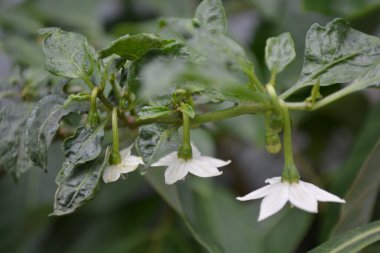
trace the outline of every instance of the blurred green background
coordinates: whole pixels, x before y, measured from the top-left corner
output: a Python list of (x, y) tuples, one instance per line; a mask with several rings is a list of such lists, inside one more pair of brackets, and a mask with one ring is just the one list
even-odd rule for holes
[[(312, 215), (288, 207), (264, 222), (256, 223), (260, 201), (239, 204), (234, 198), (262, 186), (266, 178), (280, 175), (282, 167), (282, 156), (265, 153), (263, 119), (259, 117), (243, 116), (203, 127), (192, 132), (193, 140), (204, 153), (233, 161), (231, 165), (223, 169), (224, 174), (217, 178), (207, 180), (190, 177), (173, 187), (163, 185), (163, 170), (155, 168), (143, 176), (133, 172), (124, 180), (102, 186), (95, 198), (77, 212), (65, 217), (50, 217), (56, 186), (54, 180), (63, 159), (59, 137), (49, 151), (49, 169), (47, 175), (39, 170), (31, 170), (16, 181), (0, 169), (0, 252), (63, 253), (91, 252), (176, 253), (211, 252), (216, 248), (228, 253), (263, 252), (305, 252), (337, 234), (370, 221), (380, 219), (379, 187), (380, 183), (379, 157), (380, 143), (380, 93), (377, 89), (351, 95), (323, 109), (310, 113), (298, 112), (292, 114), (295, 129), (294, 138), (297, 162), (303, 179), (309, 181), (345, 198), (348, 203), (342, 207), (332, 204), (320, 204), (320, 214)], [(36, 33), (39, 28), (53, 26), (84, 34), (98, 50), (120, 35), (157, 31), (157, 20), (162, 16), (191, 17), (199, 1), (192, 0), (1, 0), (0, 5), (0, 79), (31, 85), (38, 91), (40, 83), (52, 77), (43, 68), (43, 56)], [(291, 86), (298, 78), (302, 65), (305, 34), (314, 22), (324, 24), (336, 17), (342, 17), (349, 20), (353, 28), (380, 37), (380, 0), (225, 0), (224, 3), (229, 23), (229, 36), (240, 43), (251, 56), (261, 80), (268, 80), (269, 75), (264, 64), (264, 46), (267, 38), (288, 31), (293, 36), (298, 56), (288, 69), (277, 77), (281, 89)], [(380, 252), (380, 244), (374, 244), (363, 252)], [(340, 86), (331, 86), (321, 90), (324, 95), (336, 90)]]

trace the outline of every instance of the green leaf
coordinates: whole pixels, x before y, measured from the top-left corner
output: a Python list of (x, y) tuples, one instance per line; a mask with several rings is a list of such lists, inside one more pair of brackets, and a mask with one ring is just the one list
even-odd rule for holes
[(341, 210), (339, 220), (332, 234), (336, 235), (358, 226), (368, 223), (370, 221), (376, 201), (376, 199), (380, 185), (377, 179), (380, 178), (380, 170), (378, 169), (380, 153), (380, 137), (373, 149), (369, 154), (359, 170), (355, 179), (345, 198), (346, 204), (341, 207)]
[(102, 143), (104, 135), (104, 128), (107, 121), (103, 121), (99, 126), (94, 129), (86, 127), (79, 127), (76, 131), (74, 135), (66, 139), (63, 144), (63, 148), (65, 153), (66, 158), (66, 162), (72, 163), (76, 165), (90, 161), (96, 158), (100, 153), (102, 149)]
[(188, 117), (193, 118), (195, 117), (195, 112), (192, 106), (191, 106), (188, 104), (184, 103), (180, 106), (179, 110), (183, 113), (185, 113)]
[(218, 32), (225, 33), (227, 28), (227, 20), (225, 12), (223, 6), (222, 2), (219, 0), (203, 0), (198, 6), (195, 13), (195, 19), (200, 22), (201, 28), (208, 30), (212, 32)]
[[(330, 190), (339, 196), (350, 196), (350, 194), (355, 194), (358, 189), (354, 192), (350, 193), (350, 188), (357, 187), (356, 180), (361, 180), (365, 175), (360, 171), (364, 170), (367, 172), (376, 173), (373, 168), (367, 167), (370, 159), (375, 159), (375, 157), (371, 158), (376, 149), (378, 142), (380, 139), (380, 130), (378, 122), (380, 117), (380, 106), (376, 106), (370, 113), (364, 125), (348, 158), (338, 172)], [(346, 226), (350, 223), (356, 225), (361, 225), (363, 221), (368, 221), (370, 219), (371, 205), (370, 200), (372, 194), (368, 194), (368, 198), (362, 198), (368, 200), (365, 206), (361, 207), (357, 199), (352, 203), (347, 200), (346, 205), (330, 206), (329, 207), (326, 213), (326, 218), (324, 221), (322, 233), (323, 238), (327, 238), (327, 237), (337, 224), (340, 215), (344, 212), (349, 214), (352, 207), (355, 211), (357, 207), (362, 208), (360, 217), (356, 217), (353, 221), (345, 220), (341, 222), (347, 223)], [(367, 182), (367, 183), (359, 187), (367, 190), (375, 186), (371, 183)], [(369, 188), (366, 188), (367, 184)]]
[(318, 12), (332, 16), (338, 16), (351, 18), (356, 18), (361, 17), (373, 11), (374, 11), (380, 7), (379, 1), (375, 0), (365, 0), (355, 1), (335, 0), (333, 1), (329, 0), (303, 0), (303, 4), (305, 9), (309, 11), (314, 11)]
[(104, 58), (109, 56), (113, 54), (116, 54), (128, 60), (136, 60), (146, 53), (148, 51), (152, 49), (160, 49), (173, 42), (172, 40), (163, 40), (157, 36), (153, 34), (141, 33), (143, 34), (131, 35), (133, 36), (127, 35), (123, 36), (113, 41), (105, 48), (99, 51), (100, 58)]
[[(210, 180), (199, 179), (194, 177), (190, 177), (173, 185), (165, 185), (163, 172), (158, 168), (150, 168), (144, 177), (153, 187), (183, 219), (195, 239), (204, 247), (207, 252), (217, 253), (222, 252), (235, 252), (237, 248), (240, 252), (271, 253), (292, 253), (309, 227), (311, 215), (295, 209), (287, 208), (276, 216), (263, 222), (257, 223), (256, 218), (259, 212), (259, 202), (252, 202), (248, 205), (237, 202), (234, 197), (223, 188), (212, 185)], [(167, 141), (167, 135), (162, 131), (155, 125), (151, 125), (146, 133), (141, 132), (137, 144), (139, 153), (144, 157), (144, 152), (151, 162), (175, 150), (179, 142)], [(288, 236), (290, 225), (292, 229), (292, 237)], [(206, 140), (205, 135), (198, 136), (202, 141)], [(240, 217), (235, 220), (231, 217)], [(206, 145), (196, 145), (200, 147)]]
[[(163, 48), (159, 49), (153, 49), (147, 52), (140, 58), (132, 62), (128, 70), (127, 82), (129, 89), (135, 93), (139, 91), (141, 87), (142, 77), (142, 72), (147, 64), (160, 60), (165, 59), (173, 59), (182, 58), (186, 57), (187, 53), (187, 49), (180, 43), (169, 45)], [(161, 77), (159, 78), (164, 78), (164, 75), (160, 75), (155, 78)], [(150, 94), (149, 88), (145, 88), (144, 93), (146, 90)], [(160, 85), (153, 85), (156, 87), (160, 87)], [(121, 85), (124, 86), (123, 82)]]
[(301, 75), (298, 81), (294, 86), (301, 87), (315, 84), (319, 78), (320, 86), (325, 86), (337, 83), (343, 83), (351, 81), (365, 74), (371, 68), (373, 64), (379, 60), (380, 46), (380, 39), (376, 37), (371, 36), (350, 28), (348, 22), (342, 19), (336, 19), (324, 26), (314, 24), (309, 30), (306, 37), (306, 46), (304, 60), (304, 64)]
[(376, 221), (359, 227), (354, 229), (335, 237), (314, 249), (308, 252), (311, 253), (327, 253), (325, 252), (334, 253), (354, 253), (358, 252), (365, 247), (379, 240), (380, 240), (380, 221)]
[(87, 40), (84, 36), (80, 34), (62, 31), (61, 29), (55, 28), (46, 28), (40, 30), (40, 34), (45, 36), (43, 43), (43, 51), (45, 55), (45, 66), (48, 71), (55, 75), (64, 77), (75, 78), (85, 78), (91, 76), (93, 71), (95, 62), (94, 61), (93, 49), (89, 47)]
[(0, 103), (0, 166), (6, 173), (14, 175), (17, 179), (22, 174), (33, 167), (30, 162), (25, 150), (25, 142), (24, 133), (29, 106), (21, 101), (1, 98)]
[(139, 120), (140, 119), (153, 119), (157, 118), (161, 116), (168, 115), (176, 112), (172, 110), (166, 106), (144, 106), (138, 113)]
[(351, 85), (358, 89), (362, 89), (370, 87), (380, 87), (380, 59), (379, 57), (379, 61), (374, 65), (366, 72), (364, 76), (360, 77), (354, 81)]
[[(208, 252), (214, 253), (229, 252), (244, 252), (267, 253), (290, 253), (294, 252), (298, 244), (304, 236), (310, 224), (311, 219), (311, 215), (293, 208), (287, 208), (275, 216), (263, 222), (257, 223), (256, 218), (259, 212), (259, 202), (252, 202), (248, 205), (237, 202), (232, 194), (226, 191), (226, 189), (212, 184), (210, 180), (196, 179), (197, 178), (188, 179), (184, 182), (179, 182), (174, 185), (165, 185), (163, 172), (156, 168), (152, 168), (146, 173), (144, 177), (163, 198), (183, 219), (185, 223), (194, 237), (204, 248)], [(292, 227), (292, 236), (289, 237), (289, 227)], [(239, 217), (237, 220), (232, 217)]]
[(81, 164), (73, 164), (70, 162), (65, 162), (62, 168), (57, 175), (56, 182), (58, 186), (55, 196), (54, 211), (51, 215), (59, 216), (68, 214), (73, 212), (89, 200), (93, 198), (98, 188), (104, 169), (108, 161), (109, 155), (108, 149), (95, 159)]
[(89, 104), (81, 102), (82, 103), (73, 102), (64, 107), (65, 99), (59, 96), (54, 95), (50, 95), (45, 97), (38, 102), (28, 118), (25, 135), (26, 141), (26, 150), (32, 162), (37, 166), (45, 170), (47, 166), (47, 150), (56, 132), (60, 125), (59, 124), (60, 120), (72, 112), (81, 113), (87, 112), (89, 109)]
[(173, 141), (175, 140), (177, 127), (167, 125), (155, 124), (150, 124), (152, 125), (147, 125), (140, 127), (139, 131), (139, 135), (136, 141), (136, 149), (138, 153), (143, 159), (146, 165), (147, 169), (153, 161), (162, 154), (169, 149), (176, 147), (177, 143)]
[(281, 35), (267, 39), (265, 51), (265, 58), (267, 67), (273, 72), (279, 73), (284, 70), (287, 65), (294, 59), (296, 55), (293, 41), (290, 33), (283, 33)]

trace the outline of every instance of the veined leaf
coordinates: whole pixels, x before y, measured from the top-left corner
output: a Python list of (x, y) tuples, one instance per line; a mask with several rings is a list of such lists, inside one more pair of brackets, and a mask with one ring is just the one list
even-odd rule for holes
[(379, 59), (376, 64), (371, 67), (365, 74), (364, 76), (360, 77), (354, 81), (354, 82), (350, 85), (355, 87), (358, 89), (363, 89), (369, 87), (380, 87), (380, 56)]
[(17, 101), (8, 99), (1, 99), (0, 104), (0, 168), (4, 169), (7, 173), (12, 174), (16, 177), (18, 177), (24, 172), (33, 167), (30, 162), (25, 150), (25, 142), (24, 133), (29, 107), (21, 101)]
[(138, 113), (139, 119), (154, 119), (161, 116), (171, 114), (176, 112), (165, 106), (144, 106)]
[[(237, 202), (231, 194), (221, 187), (214, 186), (209, 180), (193, 180), (187, 179), (174, 185), (165, 185), (162, 171), (158, 168), (150, 168), (144, 177), (163, 198), (183, 219), (185, 223), (196, 240), (203, 246), (206, 251), (211, 253), (234, 252), (277, 253), (293, 253), (295, 249), (309, 227), (311, 219), (311, 215), (293, 208), (287, 208), (277, 215), (266, 221), (258, 223), (255, 219), (259, 212), (259, 203), (257, 202), (246, 205)], [(292, 228), (292, 236), (288, 238), (289, 229), (290, 225)], [(226, 219), (226, 217), (239, 217), (239, 219)]]
[(48, 71), (55, 75), (64, 77), (77, 78), (89, 77), (92, 73), (94, 68), (94, 60), (93, 49), (87, 44), (87, 40), (83, 35), (75, 33), (66, 32), (56, 28), (46, 28), (40, 30), (40, 33), (45, 36), (43, 43), (43, 51), (45, 55), (45, 66)]
[[(160, 59), (175, 59), (179, 58), (181, 59), (186, 57), (188, 53), (186, 48), (182, 44), (178, 43), (176, 44), (172, 44), (160, 49), (152, 49), (147, 52), (140, 58), (132, 62), (128, 70), (128, 74), (127, 81), (129, 88), (135, 93), (139, 91), (141, 87), (142, 77), (142, 72), (145, 66), (151, 62), (156, 61)], [(143, 90), (150, 90), (147, 88)], [(120, 84), (124, 86), (124, 83)], [(158, 84), (154, 86), (159, 86)], [(162, 76), (164, 75), (159, 75)]]
[(107, 121), (105, 121), (100, 124), (94, 129), (86, 127), (79, 127), (76, 131), (74, 135), (66, 139), (63, 144), (63, 148), (65, 153), (66, 158), (66, 162), (75, 164), (75, 165), (87, 162), (92, 160), (96, 158), (100, 153), (102, 149), (102, 143), (104, 135), (104, 128)]
[(87, 201), (93, 198), (98, 188), (103, 171), (108, 161), (109, 155), (108, 149), (95, 159), (81, 164), (74, 164), (66, 161), (57, 176), (56, 181), (58, 188), (55, 195), (54, 212), (50, 215), (54, 215), (58, 216), (68, 214), (73, 212)]
[(380, 57), (380, 39), (376, 37), (371, 36), (350, 28), (348, 22), (342, 19), (336, 19), (324, 26), (314, 24), (309, 30), (306, 37), (306, 45), (304, 63), (301, 75), (295, 86), (298, 87), (306, 86), (315, 84), (318, 79), (321, 86), (325, 86), (337, 83), (343, 83), (351, 81), (365, 74)]
[(333, 238), (323, 244), (312, 250), (308, 253), (327, 253), (325, 252), (334, 253), (354, 253), (358, 252), (365, 247), (379, 240), (380, 240), (380, 221), (376, 221), (359, 227), (347, 232)]
[(202, 28), (214, 32), (218, 32), (225, 33), (227, 28), (227, 20), (223, 5), (220, 0), (203, 0), (198, 6), (195, 13), (195, 19), (199, 21)]
[(306, 10), (310, 11), (314, 11), (332, 16), (347, 17), (351, 19), (365, 16), (369, 12), (376, 10), (380, 7), (380, 2), (376, 0), (347, 1), (343, 0), (333, 0), (335, 1), (327, 0), (303, 0), (303, 5)]
[(265, 51), (265, 58), (267, 67), (273, 72), (279, 73), (284, 70), (287, 65), (294, 59), (296, 55), (293, 41), (290, 33), (283, 33), (281, 35), (267, 39)]
[(139, 130), (139, 135), (136, 141), (136, 149), (140, 156), (142, 156), (145, 163), (148, 168), (153, 161), (153, 160), (157, 158), (160, 154), (162, 154), (169, 149), (176, 147), (177, 143), (172, 140), (175, 138), (177, 128), (172, 126), (156, 124), (152, 124), (150, 125), (142, 126)]
[(195, 112), (192, 106), (188, 105), (190, 104), (183, 103), (180, 108), (180, 110), (181, 112), (186, 114), (188, 117), (193, 118), (195, 117)]
[(102, 49), (99, 53), (100, 58), (104, 58), (113, 54), (116, 54), (128, 60), (136, 60), (146, 53), (148, 51), (152, 49), (160, 49), (168, 44), (174, 42), (171, 40), (164, 40), (153, 34), (141, 33), (143, 34), (131, 35), (133, 36), (127, 35), (123, 36), (110, 43), (106, 48)]
[(368, 223), (371, 218), (380, 185), (380, 170), (378, 169), (380, 153), (380, 137), (377, 143), (358, 172), (352, 185), (345, 199), (347, 203), (341, 207), (339, 221), (333, 232), (333, 236), (358, 226)]
[(79, 103), (75, 102), (70, 103), (64, 108), (65, 98), (54, 95), (49, 95), (39, 101), (31, 113), (27, 121), (27, 125), (25, 134), (26, 142), (26, 150), (32, 162), (37, 166), (46, 170), (47, 164), (47, 149), (51, 142), (56, 132), (59, 127), (59, 123), (62, 118), (72, 112), (81, 113), (86, 112), (90, 109), (88, 103), (81, 102)]
[[(355, 226), (361, 225), (369, 221), (371, 210), (371, 199), (372, 193), (363, 198), (357, 199), (357, 194), (361, 194), (363, 191), (367, 192), (378, 184), (378, 180), (372, 180), (360, 186), (356, 180), (362, 180), (366, 175), (365, 173), (377, 173), (376, 169), (372, 168), (370, 161), (371, 159), (375, 159), (378, 157), (373, 155), (380, 139), (380, 130), (378, 122), (380, 115), (380, 106), (378, 106), (372, 110), (367, 119), (348, 158), (342, 168), (337, 172), (337, 176), (332, 185), (331, 190), (339, 196), (346, 196), (355, 200), (350, 202), (347, 198), (347, 204), (340, 206), (329, 206), (326, 215), (323, 225), (322, 234), (323, 238), (327, 238), (336, 225), (340, 226), (344, 225), (339, 225), (340, 222), (345, 223), (344, 227), (351, 228)], [(354, 219), (349, 220), (350, 208), (354, 208), (356, 214), (360, 208), (360, 215)], [(343, 217), (343, 213), (348, 214), (347, 219)], [(365, 207), (361, 205), (365, 202)]]

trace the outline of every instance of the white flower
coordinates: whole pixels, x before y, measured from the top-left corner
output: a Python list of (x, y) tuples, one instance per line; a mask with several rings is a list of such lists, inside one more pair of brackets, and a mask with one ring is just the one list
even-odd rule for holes
[(192, 144), (192, 158), (188, 160), (181, 159), (177, 157), (177, 152), (173, 152), (163, 157), (156, 162), (150, 166), (167, 166), (165, 173), (165, 184), (172, 184), (179, 180), (183, 179), (189, 173), (193, 174), (200, 177), (208, 177), (217, 176), (223, 173), (216, 168), (228, 165), (232, 161), (225, 161), (207, 156), (202, 156), (198, 149)]
[(106, 183), (114, 182), (120, 178), (121, 174), (126, 173), (132, 172), (133, 171), (137, 168), (139, 164), (144, 164), (144, 163), (141, 157), (131, 155), (131, 149), (133, 145), (121, 151), (120, 150), (121, 159), (122, 159), (120, 164), (115, 165), (111, 165), (107, 167), (106, 168), (103, 175), (103, 181)]
[(241, 201), (245, 201), (255, 199), (264, 198), (261, 203), (258, 221), (263, 220), (274, 214), (284, 207), (288, 200), (293, 206), (308, 212), (317, 213), (318, 211), (318, 201), (325, 202), (332, 202), (345, 203), (345, 200), (342, 199), (312, 184), (300, 180), (298, 183), (281, 182), (281, 177), (275, 177), (264, 181), (269, 184), (242, 197), (236, 198)]

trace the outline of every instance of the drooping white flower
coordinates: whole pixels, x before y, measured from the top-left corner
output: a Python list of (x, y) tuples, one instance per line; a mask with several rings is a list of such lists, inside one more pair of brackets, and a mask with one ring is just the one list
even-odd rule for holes
[(111, 165), (107, 167), (106, 168), (103, 174), (103, 181), (106, 183), (114, 182), (120, 178), (121, 174), (128, 173), (133, 171), (137, 168), (139, 164), (144, 164), (144, 163), (141, 157), (131, 155), (131, 149), (133, 145), (129, 147), (120, 151), (121, 161), (121, 163), (116, 165)]
[(171, 153), (163, 157), (156, 162), (151, 165), (155, 167), (160, 166), (167, 166), (167, 169), (165, 171), (165, 184), (172, 184), (179, 180), (183, 179), (189, 173), (201, 177), (210, 177), (217, 176), (223, 173), (216, 168), (221, 167), (228, 165), (231, 161), (230, 160), (226, 161), (207, 156), (202, 156), (198, 149), (192, 144), (192, 158), (187, 160), (182, 159), (177, 157), (177, 151)]
[(276, 213), (283, 208), (288, 201), (294, 206), (307, 212), (316, 213), (318, 212), (318, 201), (325, 202), (330, 202), (345, 203), (345, 200), (342, 199), (312, 184), (300, 180), (296, 183), (282, 182), (280, 177), (276, 177), (265, 180), (265, 182), (269, 184), (242, 197), (236, 198), (241, 201), (253, 200), (254, 199), (264, 198), (261, 203), (258, 221), (263, 220)]

